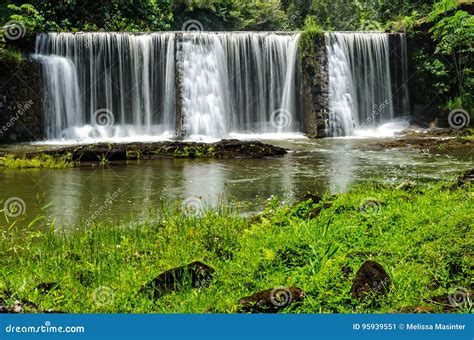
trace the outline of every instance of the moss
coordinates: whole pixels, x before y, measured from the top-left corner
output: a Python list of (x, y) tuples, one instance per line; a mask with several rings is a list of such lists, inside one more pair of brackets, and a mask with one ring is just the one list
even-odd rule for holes
[(317, 30), (305, 30), (301, 35), (299, 42), (299, 53), (303, 64), (308, 63), (312, 64), (317, 62), (315, 57), (317, 54), (317, 49), (321, 46), (325, 46), (319, 43), (324, 37), (324, 32)]
[(173, 157), (178, 158), (189, 158), (191, 155), (188, 147), (181, 148), (183, 149), (177, 148), (173, 153)]
[(207, 157), (211, 157), (211, 158), (215, 156), (216, 150), (216, 148), (212, 146), (208, 146), (210, 147), (207, 147)]
[(178, 158), (202, 158), (213, 157), (215, 154), (215, 148), (213, 147), (202, 146), (198, 145), (199, 146), (184, 146), (186, 147), (176, 149), (173, 153), (173, 157)]
[(78, 163), (73, 161), (72, 154), (53, 156), (45, 154), (39, 154), (32, 158), (27, 158), (26, 156), (12, 155), (5, 155), (0, 158), (0, 168), (10, 169), (33, 168), (49, 168), (53, 169), (66, 168), (70, 168), (78, 165)]

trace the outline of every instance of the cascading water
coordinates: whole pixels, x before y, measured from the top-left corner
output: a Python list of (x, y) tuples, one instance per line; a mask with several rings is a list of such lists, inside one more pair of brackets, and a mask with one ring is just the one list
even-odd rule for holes
[(183, 97), (183, 113), (186, 118), (188, 135), (197, 136), (202, 135), (216, 137), (226, 137), (230, 132), (249, 133), (298, 132), (298, 114), (297, 55), (299, 34), (249, 33), (187, 33), (182, 35), (182, 67)]
[(355, 128), (376, 127), (394, 118), (392, 83), (391, 81), (389, 35), (381, 33), (326, 33), (326, 42), (328, 51), (329, 79), (329, 102), (330, 118), (329, 127), (331, 136), (344, 136), (353, 134)]
[(56, 56), (48, 56), (34, 55), (33, 57), (41, 63), (43, 68), (43, 80), (45, 92), (45, 109), (48, 114), (46, 116), (46, 133), (49, 138), (53, 138), (59, 136), (70, 127), (81, 126), (85, 123), (81, 114), (83, 110), (76, 69), (72, 61), (67, 58)]
[[(75, 66), (78, 82), (60, 83), (54, 81), (61, 79), (48, 76), (56, 90), (53, 97), (65, 98), (67, 93), (81, 93), (73, 99), (81, 104), (75, 106), (75, 120), (65, 119), (47, 103), (54, 99), (47, 99), (46, 112), (48, 137), (52, 139), (63, 139), (83, 141), (89, 139), (120, 138), (129, 137), (134, 139), (149, 138), (170, 134), (175, 128), (175, 98), (174, 43), (175, 35), (171, 33), (156, 33), (141, 35), (114, 33), (50, 33), (37, 36), (36, 50), (42, 59), (52, 55), (57, 55), (69, 59)], [(45, 73), (51, 73), (51, 68), (44, 68)], [(72, 112), (63, 112), (69, 116)]]
[(209, 137), (222, 138), (228, 135), (229, 129), (228, 119), (230, 115), (230, 96), (228, 85), (229, 80), (227, 70), (224, 50), (216, 34), (195, 34), (185, 34), (181, 43), (182, 58), (180, 66), (183, 92), (182, 94), (183, 112), (185, 119), (185, 129), (188, 135), (195, 137)]
[[(162, 135), (171, 137), (176, 127), (176, 112), (175, 77), (179, 74), (180, 100), (186, 136), (223, 138), (234, 132), (241, 133), (298, 132), (299, 111), (297, 65), (297, 50), (299, 34), (253, 33), (202, 33), (162, 33), (140, 34), (114, 33), (52, 33), (39, 35), (36, 44), (36, 51), (43, 60), (52, 57), (65, 59), (76, 73), (77, 81), (65, 83), (53, 83), (56, 90), (51, 98), (47, 97), (46, 118), (49, 139), (75, 140), (123, 138), (141, 139), (145, 136), (154, 137)], [(47, 104), (72, 92), (81, 94), (74, 99), (77, 105), (65, 111)], [(46, 73), (56, 72), (49, 68), (42, 67)]]
[(345, 41), (339, 41), (338, 37), (331, 34), (326, 34), (326, 38), (328, 53), (329, 100), (330, 118), (329, 124), (330, 136), (341, 136), (352, 135), (355, 124), (353, 114), (356, 108), (355, 102), (356, 98), (354, 91), (354, 84), (351, 73), (349, 58), (346, 52), (347, 48)]
[[(45, 104), (46, 131), (49, 139), (83, 141), (107, 139), (150, 140), (178, 137), (217, 139), (240, 134), (263, 134), (301, 132), (301, 99), (298, 53), (299, 34), (252, 32), (164, 32), (143, 34), (121, 33), (51, 33), (38, 35), (36, 43), (37, 59), (43, 66), (46, 93)], [(389, 35), (381, 33), (326, 33), (326, 48), (328, 56), (329, 96), (329, 136), (352, 136), (358, 128), (379, 126), (392, 119), (395, 113), (408, 114), (408, 101), (405, 36), (400, 34), (400, 42), (396, 48), (402, 54), (397, 58), (390, 59)], [(398, 87), (398, 81), (404, 85), (395, 91)]]
[(232, 111), (235, 118), (231, 126), (234, 131), (267, 133), (276, 132), (293, 132), (298, 131), (299, 111), (299, 88), (297, 76), (297, 62), (299, 34), (249, 33), (224, 33), (218, 35), (226, 55), (228, 69)]

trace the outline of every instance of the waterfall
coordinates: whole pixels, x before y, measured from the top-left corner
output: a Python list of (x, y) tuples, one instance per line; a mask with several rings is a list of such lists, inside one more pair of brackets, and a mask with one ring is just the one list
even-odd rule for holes
[(46, 135), (50, 138), (54, 138), (59, 136), (70, 127), (79, 126), (83, 125), (83, 110), (76, 69), (72, 61), (66, 58), (57, 56), (48, 56), (34, 55), (33, 58), (39, 61), (43, 67), (43, 87), (45, 90), (45, 109), (48, 114), (46, 116)]
[(298, 123), (299, 119), (299, 86), (296, 74), (299, 34), (249, 33), (222, 33), (218, 35), (226, 55), (229, 78), (229, 84), (232, 102), (230, 104), (234, 120), (230, 122), (232, 130), (240, 132), (257, 132), (261, 133), (282, 132), (295, 132), (299, 131)]
[(215, 137), (226, 137), (230, 132), (247, 133), (298, 132), (297, 123), (299, 119), (298, 111), (297, 54), (299, 34), (285, 34), (245, 32), (221, 33), (201, 33), (185, 33), (182, 37), (182, 53), (183, 113), (186, 118), (187, 135), (203, 135)]
[[(154, 33), (141, 35), (117, 33), (50, 33), (38, 35), (36, 42), (36, 53), (44, 56), (55, 55), (69, 59), (74, 65), (78, 81), (69, 83), (54, 83), (58, 90), (55, 95), (66, 98), (67, 93), (81, 93), (72, 100), (80, 102), (75, 108), (75, 120), (66, 119), (54, 110), (55, 106), (48, 104), (51, 100), (47, 98), (45, 110), (48, 138), (76, 140), (82, 141), (90, 139), (131, 137), (135, 139), (147, 136), (154, 137), (168, 134), (175, 129), (175, 81), (174, 61), (175, 35), (171, 33)], [(44, 68), (46, 73), (50, 72), (49, 68)], [(72, 112), (63, 112), (69, 116)]]
[[(151, 33), (50, 33), (37, 35), (35, 57), (42, 65), (45, 83), (45, 120), (48, 139), (84, 141), (128, 139), (136, 141), (162, 139), (177, 137), (204, 139), (218, 139), (241, 134), (253, 134), (296, 133), (301, 132), (302, 113), (301, 81), (298, 54), (299, 34), (278, 32), (157, 32)], [(378, 127), (398, 115), (408, 114), (407, 55), (405, 35), (392, 35), (381, 33), (363, 33), (338, 32), (325, 34), (328, 65), (329, 118), (327, 131), (330, 136), (342, 136), (353, 135), (357, 129)]]
[(183, 110), (187, 134), (196, 137), (203, 136), (208, 137), (223, 138), (227, 136), (229, 131), (228, 119), (230, 115), (230, 95), (228, 85), (229, 78), (227, 73), (225, 53), (219, 39), (216, 34), (190, 34), (184, 35), (181, 45), (182, 53), (182, 65), (181, 69), (183, 93), (182, 92)]
[[(298, 34), (241, 32), (223, 33), (204, 32), (190, 33), (167, 33), (138, 34), (124, 33), (51, 33), (38, 35), (36, 42), (36, 52), (43, 60), (54, 56), (68, 63), (76, 82), (54, 83), (57, 90), (51, 97), (46, 98), (45, 110), (48, 138), (77, 140), (123, 138), (140, 139), (144, 137), (172, 136), (177, 127), (176, 116), (176, 100), (180, 101), (186, 137), (226, 138), (232, 133), (268, 133), (299, 132), (299, 82), (297, 68)], [(49, 104), (59, 98), (65, 98), (72, 93), (81, 94), (74, 98), (75, 104), (64, 110)], [(176, 98), (175, 89), (180, 86), (180, 98)], [(55, 72), (43, 65), (45, 73)], [(179, 84), (174, 82), (178, 74)]]
[(326, 33), (326, 41), (328, 53), (329, 91), (329, 104), (330, 118), (329, 127), (331, 136), (339, 136), (352, 135), (355, 128), (376, 127), (392, 119), (394, 115), (392, 85), (391, 81), (389, 35), (382, 33)]

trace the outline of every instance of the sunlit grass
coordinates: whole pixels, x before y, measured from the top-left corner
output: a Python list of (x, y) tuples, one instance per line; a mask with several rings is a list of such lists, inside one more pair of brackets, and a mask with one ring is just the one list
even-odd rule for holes
[[(293, 206), (282, 205), (277, 199), (272, 200), (261, 216), (249, 219), (237, 216), (230, 209), (208, 210), (200, 216), (185, 216), (179, 204), (149, 218), (154, 221), (137, 225), (121, 226), (100, 224), (68, 236), (57, 230), (45, 234), (12, 228), (1, 233), (0, 258), (0, 290), (9, 291), (10, 299), (32, 300), (42, 309), (52, 309), (68, 312), (199, 313), (216, 312), (231, 313), (237, 311), (239, 298), (267, 288), (295, 285), (307, 292), (303, 304), (288, 307), (285, 311), (295, 313), (332, 313), (399, 312), (409, 307), (432, 305), (437, 312), (443, 307), (427, 303), (425, 299), (447, 293), (457, 286), (472, 290), (474, 236), (472, 225), (474, 219), (472, 187), (460, 189), (444, 183), (405, 191), (386, 186), (357, 186), (348, 193), (334, 197), (332, 206), (313, 219), (306, 217), (312, 205), (308, 202)], [(154, 302), (137, 293), (141, 286), (167, 269), (189, 263), (195, 260), (203, 261), (217, 270), (209, 288), (172, 293)], [(368, 258), (381, 263), (390, 275), (393, 285), (391, 292), (375, 304), (365, 304), (351, 299), (350, 290), (356, 271)], [(54, 281), (58, 285), (45, 295), (36, 289), (37, 284)], [(380, 206), (366, 211), (360, 207), (367, 198), (378, 199)], [(354, 271), (347, 279), (341, 271), (342, 267), (351, 267)], [(105, 301), (96, 297), (100, 289), (105, 289)], [(467, 308), (458, 308), (456, 312), (468, 312)]]

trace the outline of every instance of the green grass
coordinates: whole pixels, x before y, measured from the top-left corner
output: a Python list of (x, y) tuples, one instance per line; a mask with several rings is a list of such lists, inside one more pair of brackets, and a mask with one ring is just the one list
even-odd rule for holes
[(0, 168), (11, 169), (34, 168), (46, 168), (55, 169), (68, 168), (76, 166), (76, 162), (72, 161), (72, 155), (67, 155), (53, 156), (45, 154), (41, 154), (32, 158), (28, 158), (23, 156), (11, 155), (0, 156)]
[[(295, 285), (307, 292), (302, 304), (289, 306), (284, 312), (299, 313), (359, 313), (400, 312), (412, 307), (432, 305), (437, 312), (443, 307), (423, 301), (428, 298), (449, 293), (458, 286), (473, 290), (474, 236), (472, 225), (474, 220), (472, 187), (454, 188), (446, 184), (418, 186), (409, 191), (373, 185), (357, 186), (348, 193), (335, 196), (331, 208), (324, 210), (316, 219), (309, 219), (306, 214), (312, 208), (308, 202), (292, 206), (283, 205), (276, 199), (272, 200), (261, 216), (249, 219), (242, 218), (225, 209), (217, 212), (208, 209), (201, 217), (187, 217), (178, 206), (163, 209), (155, 221), (133, 226), (96, 225), (68, 236), (58, 231), (43, 233), (12, 228), (2, 230), (0, 249), (0, 291), (9, 291), (9, 300), (20, 299), (33, 301), (42, 309), (53, 309), (67, 312), (198, 313), (218, 312), (227, 313), (237, 312), (239, 298), (267, 288)], [(188, 263), (199, 259), (217, 270), (209, 288), (188, 290), (170, 294), (154, 302), (137, 293), (141, 286), (165, 270)], [(351, 299), (350, 290), (356, 271), (368, 258), (381, 263), (390, 275), (393, 283), (392, 291), (376, 303), (364, 303)], [(382, 203), (378, 210), (361, 211), (360, 206), (367, 198), (375, 198)], [(58, 286), (45, 295), (34, 287), (43, 282), (57, 282)], [(108, 287), (101, 291), (114, 299), (93, 299), (99, 287)], [(354, 272), (346, 279), (340, 269), (350, 266)], [(454, 312), (469, 312), (469, 308), (458, 308)]]

